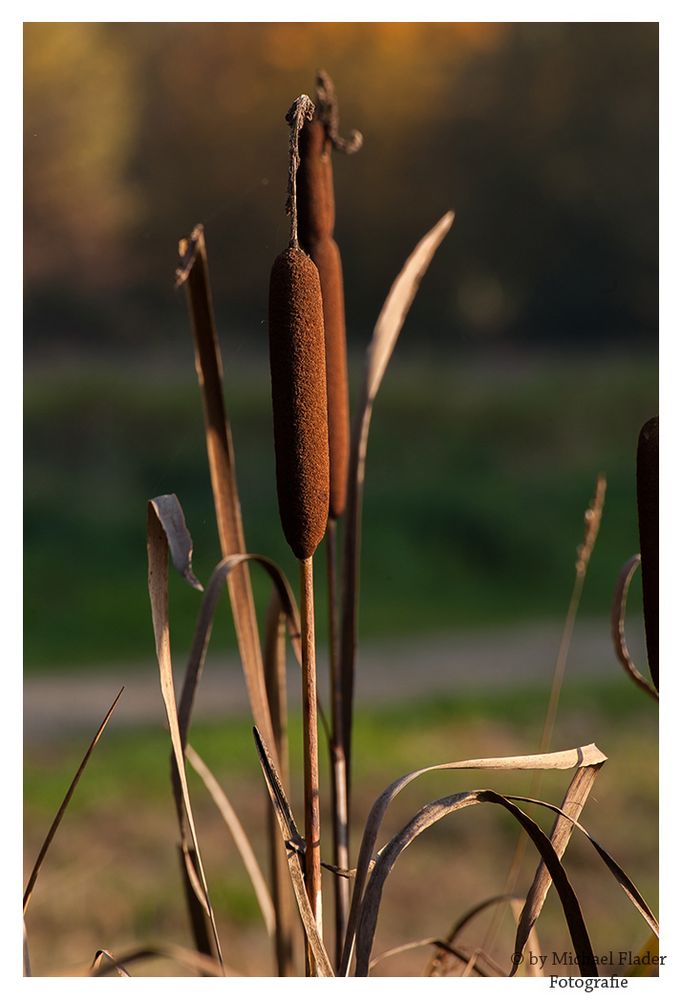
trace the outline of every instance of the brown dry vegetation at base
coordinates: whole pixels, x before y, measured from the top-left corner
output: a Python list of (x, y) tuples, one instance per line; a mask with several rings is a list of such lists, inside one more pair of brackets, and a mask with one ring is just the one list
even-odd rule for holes
[[(106, 733), (53, 845), (36, 889), (27, 920), (33, 975), (49, 975), (81, 967), (101, 946), (119, 954), (132, 945), (150, 942), (191, 944), (176, 854), (177, 833), (168, 777), (168, 746), (158, 732), (158, 752), (140, 754), (139, 767), (131, 766), (138, 734)], [(553, 745), (561, 747), (595, 740), (608, 757), (583, 815), (584, 825), (623, 865), (653, 908), (657, 909), (657, 713), (636, 690), (612, 712), (597, 699), (569, 697)], [(488, 807), (464, 811), (432, 829), (404, 854), (386, 885), (373, 955), (411, 939), (445, 934), (456, 917), (476, 902), (503, 889), (519, 828), (499, 810)], [(524, 696), (513, 695), (516, 721), (504, 721), (502, 714), (437, 715), (413, 705), (398, 714), (361, 713), (358, 722), (353, 848), (357, 852), (362, 821), (374, 798), (391, 779), (416, 764), (470, 756), (532, 752), (537, 744), (539, 719), (519, 705)], [(191, 776), (197, 826), (227, 963), (246, 975), (272, 975), (272, 954), (252, 890), (235, 849), (202, 785)], [(584, 839), (577, 834), (567, 851), (566, 866), (582, 905), (595, 950), (640, 949), (649, 931)], [(262, 784), (246, 721), (226, 738), (233, 759), (220, 756), (221, 729), (197, 726), (193, 742), (214, 769), (238, 811), (264, 867), (267, 855)], [(26, 855), (28, 872), (56, 804), (60, 780), (81, 748), (64, 745), (27, 752)], [(466, 773), (426, 775), (405, 790), (388, 813), (382, 843), (427, 800), (460, 789), (491, 786), (504, 792), (527, 793), (531, 775)], [(572, 948), (555, 894), (551, 892), (537, 927), (543, 952)], [(387, 959), (373, 975), (421, 975), (428, 948)], [(513, 923), (507, 914), (492, 952), (506, 969), (513, 943)], [(133, 975), (191, 975), (170, 961), (153, 960), (131, 968)], [(567, 773), (545, 774), (540, 796), (558, 803), (568, 782)], [(479, 945), (491, 918), (483, 916), (463, 934), (462, 944)], [(527, 890), (536, 862), (529, 848), (518, 888)], [(332, 930), (331, 876), (325, 872), (326, 928)], [(322, 859), (331, 857), (330, 836), (323, 829)], [(294, 775), (301, 752), (294, 720)], [(301, 796), (296, 788), (292, 797), (297, 818), (301, 816)], [(614, 681), (612, 700), (622, 702), (624, 690)], [(320, 773), (327, 779), (324, 755)]]

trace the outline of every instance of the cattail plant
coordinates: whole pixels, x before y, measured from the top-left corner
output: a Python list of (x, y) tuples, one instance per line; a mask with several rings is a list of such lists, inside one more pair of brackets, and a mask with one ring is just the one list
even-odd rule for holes
[[(341, 255), (333, 236), (335, 221), (335, 202), (332, 165), (332, 149), (353, 153), (362, 145), (362, 135), (354, 130), (348, 140), (341, 139), (338, 130), (338, 110), (333, 83), (324, 70), (317, 73), (317, 102), (314, 117), (302, 127), (300, 142), (300, 164), (297, 172), (299, 237), (303, 247), (317, 266), (322, 294), (325, 335), (330, 474), (329, 491), (329, 518), (326, 537), (328, 612), (328, 636), (332, 729), (330, 744), (334, 862), (339, 869), (348, 868), (348, 811), (345, 755), (343, 748), (343, 708), (341, 682), (338, 664), (338, 630), (336, 548), (336, 523), (346, 509), (350, 442), (350, 426), (345, 313)], [(346, 879), (336, 878), (335, 883), (335, 923), (337, 962), (339, 957), (349, 907), (349, 887)]]
[(323, 306), (317, 267), (299, 245), (297, 217), (297, 170), (299, 163), (299, 135), (305, 121), (312, 119), (314, 107), (309, 97), (302, 95), (292, 105), (286, 117), (290, 127), (289, 176), (287, 208), (291, 221), (289, 247), (276, 258), (270, 276), (269, 313), (270, 362), (278, 502), (285, 537), (301, 565), (301, 626), (302, 630), (305, 852), (306, 886), (312, 910), (321, 935), (320, 821), (312, 555), (325, 534), (329, 510), (329, 456)]

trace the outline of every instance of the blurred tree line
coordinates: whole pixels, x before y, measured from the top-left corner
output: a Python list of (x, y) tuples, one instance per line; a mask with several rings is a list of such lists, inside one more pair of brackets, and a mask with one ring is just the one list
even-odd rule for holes
[(366, 141), (357, 156), (336, 158), (337, 238), (344, 256), (350, 335), (364, 344), (390, 283), (417, 238), (449, 207), (457, 209), (456, 229), (437, 257), (410, 320), (424, 343), (572, 345), (631, 346), (656, 351), (658, 280), (658, 27), (656, 23), (440, 24), (411, 23), (229, 24), (170, 23), (38, 23), (25, 25), (25, 250), (27, 358), (53, 351), (138, 350), (173, 344), (186, 315), (172, 284), (177, 240), (201, 220), (206, 229), (219, 324), (243, 352), (265, 348), (268, 273), (273, 257), (286, 243), (285, 195), (287, 136), (284, 114), (295, 95), (314, 92), (314, 70), (322, 65), (336, 81), (343, 130), (357, 127)]

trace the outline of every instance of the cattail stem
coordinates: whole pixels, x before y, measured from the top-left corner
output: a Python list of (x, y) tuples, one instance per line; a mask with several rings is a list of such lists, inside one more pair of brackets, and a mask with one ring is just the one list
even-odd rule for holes
[[(305, 865), (305, 876), (308, 896), (320, 936), (322, 932), (321, 868), (320, 861), (320, 807), (317, 717), (316, 667), (315, 650), (313, 572), (312, 556), (301, 560), (301, 619), (302, 641), (302, 695), (303, 717), (304, 783), (305, 838), (306, 842)], [(316, 974), (310, 955), (308, 962), (311, 973)]]
[[(343, 707), (338, 655), (338, 626), (336, 552), (336, 519), (329, 517), (326, 538), (328, 610), (328, 631), (332, 720), (332, 733), (330, 743), (331, 787), (331, 804), (334, 854), (334, 863), (337, 868), (345, 870), (349, 867), (346, 772), (343, 744)], [(349, 883), (347, 879), (335, 877), (335, 943), (337, 968), (340, 962), (349, 908)]]
[(298, 231), (297, 190), (296, 175), (300, 163), (299, 146), (299, 138), (300, 132), (306, 120), (313, 120), (314, 106), (308, 95), (300, 95), (292, 104), (286, 116), (286, 120), (290, 126), (289, 159), (288, 191), (287, 198), (287, 213), (290, 217), (290, 234), (289, 249), (299, 249)]

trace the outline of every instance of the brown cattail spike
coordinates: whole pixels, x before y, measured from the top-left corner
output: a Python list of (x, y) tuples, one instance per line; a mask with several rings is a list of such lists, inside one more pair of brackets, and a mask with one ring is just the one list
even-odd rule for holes
[(301, 244), (313, 260), (319, 271), (323, 302), (326, 354), (330, 463), (330, 518), (337, 519), (345, 512), (350, 442), (350, 427), (343, 275), (339, 249), (333, 238), (335, 207), (331, 155), (331, 147), (351, 154), (361, 147), (362, 137), (359, 132), (352, 132), (350, 140), (341, 140), (338, 131), (338, 110), (333, 83), (325, 71), (319, 70), (317, 78), (318, 103), (314, 120), (305, 122), (301, 134), (301, 157), (298, 171), (299, 211), (299, 232)]
[(658, 416), (646, 422), (640, 432), (637, 451), (637, 499), (642, 573), (643, 603), (648, 660), (652, 679), (657, 690), (659, 686), (659, 472)]
[(350, 422), (343, 278), (340, 254), (337, 244), (332, 238), (312, 244), (309, 252), (318, 269), (322, 293), (325, 331), (328, 420), (330, 467), (330, 516), (335, 519), (342, 515), (346, 508), (348, 470), (350, 446)]
[(302, 560), (312, 555), (325, 533), (329, 510), (329, 459), (323, 310), (318, 270), (308, 256), (300, 249), (289, 248), (277, 257), (273, 265), (270, 282), (269, 313), (270, 362), (278, 496), (280, 515), (285, 536), (295, 555)]

